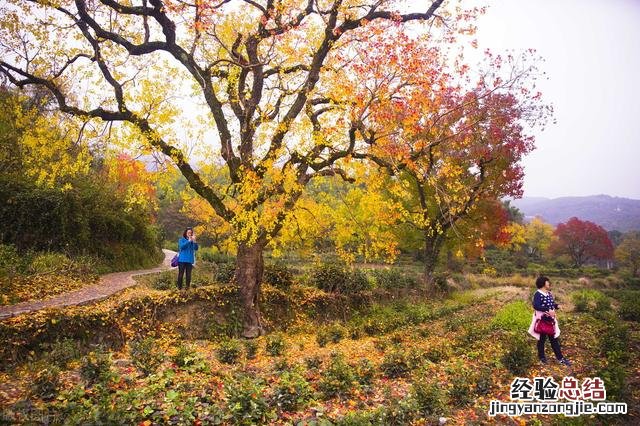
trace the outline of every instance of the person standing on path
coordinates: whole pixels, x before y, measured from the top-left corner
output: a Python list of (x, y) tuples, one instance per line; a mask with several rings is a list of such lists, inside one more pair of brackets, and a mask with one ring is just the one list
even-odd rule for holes
[(185, 275), (186, 281), (185, 289), (189, 289), (191, 282), (191, 274), (195, 260), (195, 253), (198, 249), (198, 245), (196, 242), (196, 238), (192, 228), (188, 226), (183, 233), (183, 236), (179, 239), (178, 246), (179, 250), (178, 259), (178, 269), (177, 288), (181, 291), (183, 282), (183, 275)]
[[(559, 339), (560, 331), (555, 312), (559, 305), (555, 302), (550, 290), (550, 279), (544, 276), (539, 276), (536, 281), (537, 290), (534, 294), (532, 304), (534, 309), (534, 313), (530, 327), (528, 331), (534, 338), (538, 339), (537, 346), (538, 355), (539, 359), (542, 364), (547, 364), (544, 347), (547, 336), (548, 337), (557, 360), (562, 364), (568, 367), (571, 366), (570, 361), (562, 355)], [(553, 336), (535, 332), (535, 324), (537, 320), (541, 320), (546, 315), (550, 316), (555, 320), (554, 323), (555, 332)]]

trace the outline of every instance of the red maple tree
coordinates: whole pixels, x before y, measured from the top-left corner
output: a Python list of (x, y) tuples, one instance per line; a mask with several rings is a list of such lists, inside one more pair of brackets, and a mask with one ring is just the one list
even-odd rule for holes
[(589, 261), (594, 261), (612, 259), (614, 248), (612, 243), (608, 236), (607, 231), (601, 226), (589, 221), (583, 221), (575, 217), (573, 217), (565, 223), (558, 224), (554, 233), (558, 238), (552, 246), (552, 251), (557, 254), (566, 254), (570, 256), (573, 261), (575, 266), (580, 267)]

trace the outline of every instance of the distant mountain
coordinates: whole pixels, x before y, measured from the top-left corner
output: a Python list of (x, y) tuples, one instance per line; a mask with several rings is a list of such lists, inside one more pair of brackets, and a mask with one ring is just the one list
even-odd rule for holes
[(563, 222), (574, 216), (582, 220), (587, 220), (598, 224), (608, 230), (618, 230), (622, 232), (633, 230), (640, 230), (640, 200), (636, 200), (605, 195), (595, 195), (597, 196), (573, 197), (565, 197), (553, 199), (538, 197), (526, 197), (522, 199), (512, 200), (511, 203), (524, 213), (525, 219), (529, 220), (536, 216), (540, 216), (547, 222), (554, 225)]

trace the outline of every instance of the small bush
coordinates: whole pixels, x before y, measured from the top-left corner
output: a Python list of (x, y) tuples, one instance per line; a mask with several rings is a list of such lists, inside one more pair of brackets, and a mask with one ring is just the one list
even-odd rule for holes
[(434, 363), (438, 363), (447, 359), (452, 356), (452, 349), (449, 345), (444, 343), (441, 343), (430, 347), (424, 354), (425, 358)]
[(373, 364), (369, 359), (365, 358), (361, 358), (358, 362), (355, 367), (357, 380), (360, 385), (363, 389), (368, 390), (370, 389), (372, 384), (375, 377), (376, 370)]
[(355, 293), (359, 293), (371, 289), (371, 284), (366, 274), (362, 270), (358, 269), (355, 269), (349, 273), (345, 288), (343, 288), (341, 292), (350, 294)]
[(416, 288), (417, 283), (414, 277), (406, 276), (397, 269), (379, 269), (371, 271), (371, 273), (377, 286), (389, 291), (403, 289)]
[(321, 327), (316, 334), (316, 342), (318, 343), (319, 347), (324, 347), (328, 344), (330, 340), (328, 331), (327, 327)]
[(22, 269), (22, 265), (24, 261), (24, 257), (18, 254), (15, 246), (6, 244), (0, 244), (0, 277), (14, 275), (18, 271)]
[(279, 358), (275, 359), (273, 366), (273, 371), (277, 373), (281, 373), (286, 372), (291, 370), (292, 366), (289, 362), (285, 357), (281, 357), (283, 358)]
[(43, 252), (37, 254), (32, 258), (27, 270), (27, 274), (39, 274), (37, 275), (48, 274), (63, 273), (68, 269), (71, 263), (70, 259), (62, 253), (52, 252)]
[(55, 366), (42, 366), (33, 378), (31, 389), (32, 395), (40, 398), (44, 400), (49, 400), (55, 398), (57, 394), (61, 384), (59, 376), (60, 370)]
[(269, 355), (274, 356), (278, 356), (282, 355), (285, 351), (286, 347), (286, 342), (285, 344), (284, 337), (279, 333), (269, 335), (266, 339), (265, 350)]
[(266, 387), (261, 379), (255, 380), (248, 376), (244, 376), (236, 380), (231, 380), (226, 384), (225, 388), (227, 403), (227, 409), (231, 417), (232, 424), (245, 425), (265, 424), (274, 418), (274, 414), (266, 397), (265, 398)]
[(454, 370), (449, 372), (449, 381), (451, 385), (448, 392), (449, 398), (454, 405), (458, 406), (464, 406), (472, 401), (472, 391), (473, 381), (472, 372), (468, 369), (458, 364)]
[(525, 339), (516, 335), (511, 335), (507, 343), (507, 349), (501, 359), (503, 365), (514, 375), (521, 375), (526, 373), (533, 363), (533, 350)]
[(164, 360), (164, 355), (158, 347), (157, 341), (151, 337), (147, 337), (141, 340), (135, 341), (131, 344), (131, 349), (130, 351), (132, 360), (135, 366), (142, 371), (144, 375), (148, 375), (154, 373)]
[(628, 347), (629, 335), (629, 329), (618, 321), (607, 325), (607, 326), (600, 336), (599, 344), (600, 348), (600, 353), (613, 361), (624, 362), (628, 361), (629, 357)]
[(266, 265), (264, 271), (263, 281), (273, 286), (284, 290), (288, 290), (293, 283), (293, 274), (289, 268), (284, 264), (279, 262), (274, 264)]
[(166, 271), (157, 275), (153, 280), (151, 284), (152, 288), (159, 290), (171, 290), (177, 288), (176, 279), (176, 275), (174, 271)]
[(620, 303), (619, 314), (623, 319), (633, 321), (640, 322), (640, 291), (628, 291), (624, 293), (624, 297), (620, 299)]
[(627, 395), (626, 370), (624, 365), (614, 362), (612, 363), (608, 363), (598, 371), (596, 376), (601, 378), (604, 382), (607, 395), (607, 400), (620, 401), (626, 400)]
[(344, 361), (344, 357), (339, 353), (334, 353), (331, 357), (329, 364), (325, 370), (318, 384), (318, 389), (327, 400), (333, 397), (344, 397), (348, 396), (356, 389), (358, 384), (356, 375), (354, 369)]
[(598, 312), (611, 310), (610, 301), (603, 293), (596, 290), (586, 289), (572, 293), (571, 297), (577, 312)]
[(75, 340), (65, 338), (57, 340), (49, 345), (47, 352), (47, 358), (51, 363), (60, 367), (61, 368), (65, 368), (71, 360), (79, 358), (80, 352)]
[(245, 340), (244, 343), (245, 350), (247, 359), (255, 359), (258, 349), (258, 343), (253, 340)]
[(486, 395), (490, 392), (493, 385), (493, 374), (490, 368), (485, 368), (478, 372), (474, 379), (474, 390), (475, 394), (480, 395)]
[(439, 384), (434, 382), (423, 375), (421, 375), (412, 383), (410, 394), (412, 399), (415, 401), (416, 407), (422, 416), (430, 416), (443, 414), (447, 404), (447, 396), (445, 392)]
[(493, 327), (507, 331), (519, 332), (517, 331), (527, 330), (530, 324), (532, 316), (532, 310), (531, 305), (526, 303), (523, 301), (515, 301), (503, 306), (497, 313), (491, 323)]
[(310, 386), (306, 379), (297, 372), (293, 371), (285, 371), (280, 377), (273, 391), (273, 403), (284, 411), (295, 411), (305, 406), (310, 400), (312, 395), (312, 391)]
[(97, 352), (91, 352), (82, 358), (81, 362), (80, 373), (81, 376), (88, 386), (109, 381), (112, 377), (111, 366), (111, 355), (101, 351)]
[(348, 280), (348, 274), (346, 267), (343, 263), (329, 262), (324, 263), (314, 267), (311, 272), (311, 282), (318, 288), (329, 293), (334, 293), (339, 292), (344, 288), (345, 284)]
[(312, 356), (304, 359), (305, 364), (308, 369), (311, 370), (315, 370), (319, 369), (322, 365), (322, 358), (318, 356)]
[(229, 262), (223, 263), (216, 263), (215, 271), (213, 277), (216, 282), (224, 284), (231, 283), (235, 276), (236, 267), (235, 263)]
[(386, 354), (385, 355), (383, 361), (380, 368), (386, 377), (391, 378), (396, 378), (405, 376), (409, 373), (410, 369), (406, 356), (404, 352), (400, 350), (395, 350)]
[(187, 345), (181, 343), (178, 347), (176, 351), (171, 357), (172, 362), (176, 364), (179, 368), (186, 368), (191, 367), (195, 365), (200, 362), (200, 358), (195, 350), (191, 347)]
[(221, 342), (217, 350), (217, 359), (222, 362), (228, 364), (233, 364), (237, 363), (240, 358), (242, 352), (242, 348), (240, 343), (236, 340), (226, 340)]

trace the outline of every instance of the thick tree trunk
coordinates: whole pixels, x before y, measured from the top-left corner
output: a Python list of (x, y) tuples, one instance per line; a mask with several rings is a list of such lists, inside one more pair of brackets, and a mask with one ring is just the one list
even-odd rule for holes
[(425, 235), (424, 258), (424, 268), (425, 282), (427, 286), (427, 291), (433, 293), (435, 289), (434, 272), (442, 245), (442, 239), (437, 236), (435, 237)]
[(248, 338), (254, 338), (264, 334), (259, 306), (260, 285), (262, 280), (264, 267), (263, 258), (263, 253), (264, 245), (257, 243), (253, 245), (246, 245), (242, 244), (238, 247), (236, 277), (236, 280), (239, 286), (240, 299), (243, 309), (243, 329), (242, 336)]

